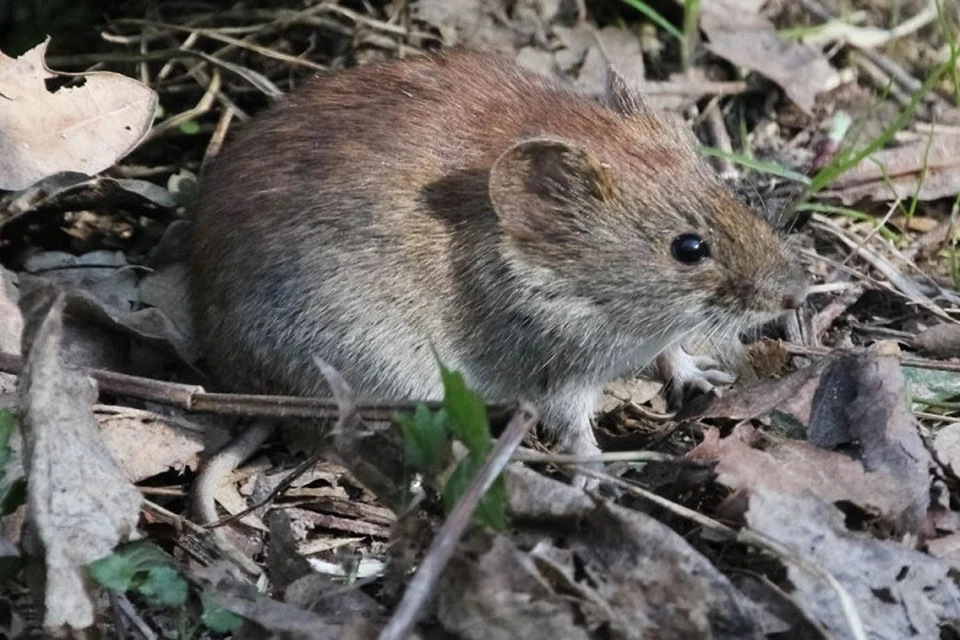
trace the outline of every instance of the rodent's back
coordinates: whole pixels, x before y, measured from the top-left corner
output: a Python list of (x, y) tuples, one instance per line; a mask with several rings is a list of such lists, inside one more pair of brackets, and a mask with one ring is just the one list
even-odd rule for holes
[[(697, 158), (691, 138), (681, 124), (645, 112), (628, 118), (589, 99), (569, 93), (498, 58), (468, 52), (369, 65), (312, 81), (261, 116), (231, 142), (203, 179), (200, 207), (194, 220), (193, 293), (198, 328), (218, 375), (233, 387), (290, 393), (320, 393), (323, 385), (310, 356), (328, 359), (363, 395), (436, 396), (438, 380), (430, 346), (484, 391), (497, 395), (565, 384), (570, 376), (595, 386), (615, 368), (642, 364), (636, 343), (667, 344), (683, 324), (677, 318), (702, 305), (749, 306), (784, 276), (791, 265), (774, 233), (733, 198)], [(504, 225), (491, 203), (491, 167), (517, 142), (541, 138), (561, 141), (571, 149), (583, 149), (602, 177), (597, 212), (543, 218), (506, 242)], [(663, 244), (685, 228), (699, 227), (721, 245), (731, 274), (705, 274), (678, 267)], [(507, 185), (533, 194), (552, 189), (549, 165), (544, 184)], [(742, 247), (759, 255), (733, 257)], [(745, 279), (747, 289), (730, 283)]]

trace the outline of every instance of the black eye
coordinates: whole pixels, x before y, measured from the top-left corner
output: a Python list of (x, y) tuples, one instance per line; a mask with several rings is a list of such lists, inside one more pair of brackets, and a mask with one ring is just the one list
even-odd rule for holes
[(672, 254), (675, 259), (682, 263), (689, 264), (697, 264), (710, 256), (710, 250), (709, 245), (702, 237), (697, 234), (691, 233), (685, 233), (676, 237), (673, 241), (671, 248)]

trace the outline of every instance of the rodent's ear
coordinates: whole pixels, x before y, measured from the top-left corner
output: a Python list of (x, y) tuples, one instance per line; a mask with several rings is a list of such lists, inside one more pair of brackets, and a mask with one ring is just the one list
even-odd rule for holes
[(625, 117), (646, 117), (651, 115), (650, 107), (638, 92), (626, 80), (614, 66), (608, 64), (605, 91), (604, 102), (609, 108)]
[(505, 229), (516, 237), (541, 237), (553, 231), (562, 232), (565, 223), (572, 224), (614, 200), (620, 193), (619, 186), (611, 171), (593, 154), (562, 141), (547, 139), (533, 139), (518, 143), (502, 154), (491, 168), (489, 187), (490, 199)]

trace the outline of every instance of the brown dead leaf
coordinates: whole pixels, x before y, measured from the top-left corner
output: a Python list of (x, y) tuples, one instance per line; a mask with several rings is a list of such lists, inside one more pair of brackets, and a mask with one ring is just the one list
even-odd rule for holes
[(960, 569), (960, 533), (953, 533), (927, 542), (927, 550), (933, 557), (942, 559), (950, 563), (956, 569)]
[(711, 52), (737, 65), (759, 73), (779, 85), (790, 99), (810, 115), (817, 95), (841, 85), (841, 77), (823, 54), (800, 43), (786, 41), (778, 36), (774, 24), (759, 14), (764, 0), (712, 0), (702, 4), (701, 26), (709, 40), (708, 47)]
[(31, 257), (26, 264), (27, 270), (53, 280), (66, 291), (68, 315), (77, 323), (83, 322), (125, 334), (164, 353), (175, 355), (188, 364), (197, 359), (197, 348), (190, 324), (187, 319), (184, 268), (180, 265), (172, 265), (161, 274), (153, 274), (148, 285), (148, 294), (168, 305), (177, 316), (177, 323), (161, 309), (144, 306), (138, 282), (137, 271), (127, 263), (125, 256), (121, 252), (96, 251), (77, 256), (59, 252), (44, 252)]
[(202, 426), (182, 419), (173, 420), (150, 412), (103, 405), (97, 412), (101, 436), (107, 448), (122, 470), (126, 478), (134, 483), (173, 470), (182, 471), (188, 468), (197, 470), (199, 454), (204, 450), (204, 430)]
[(728, 437), (720, 438), (718, 429), (708, 428), (704, 435), (704, 441), (687, 455), (690, 459), (716, 463), (717, 481), (734, 491), (765, 491), (787, 496), (810, 492), (829, 502), (847, 501), (857, 505), (869, 513), (877, 514), (889, 520), (899, 521), (902, 513), (911, 507), (910, 497), (901, 490), (898, 479), (883, 472), (868, 472), (860, 462), (841, 454), (817, 448), (805, 442), (775, 439), (771, 436), (762, 436), (766, 445), (762, 450), (753, 447), (761, 442), (761, 436), (752, 426), (738, 425)]
[[(157, 96), (153, 90), (137, 81), (114, 73), (56, 74), (47, 69), (43, 60), (49, 39), (16, 59), (0, 54), (0, 81), (3, 98), (0, 102), (0, 129), (5, 133), (0, 139), (0, 189), (19, 190), (55, 173), (69, 171), (93, 175), (111, 166), (135, 147), (145, 136), (154, 118)], [(57, 86), (62, 81), (69, 81), (65, 86)]]
[(833, 360), (821, 377), (821, 384), (815, 396), (809, 424), (809, 441), (820, 448), (857, 445), (859, 458), (868, 472), (883, 472), (897, 480), (900, 495), (909, 498), (909, 506), (903, 513), (902, 525), (907, 531), (918, 532), (924, 527), (930, 502), (933, 461), (919, 434), (917, 423), (910, 410), (898, 352), (891, 343), (878, 343), (867, 351), (843, 355)]
[(208, 590), (207, 595), (223, 607), (258, 625), (263, 631), (251, 629), (243, 636), (250, 638), (285, 638), (291, 640), (373, 640), (377, 635), (359, 616), (351, 618), (346, 624), (332, 622), (320, 615), (293, 605), (277, 601), (256, 592), (253, 586), (221, 583), (214, 589)]
[(628, 403), (643, 405), (657, 397), (663, 388), (663, 383), (641, 378), (627, 379), (617, 381), (607, 386), (596, 408), (601, 413), (608, 413)]
[(949, 129), (933, 128), (928, 132), (896, 146), (880, 150), (867, 157), (836, 180), (823, 195), (837, 197), (848, 205), (864, 199), (876, 201), (883, 201), (915, 197), (920, 200), (930, 200), (957, 195), (960, 191), (960, 134)]
[(141, 498), (139, 493), (122, 475), (100, 438), (92, 406), (97, 393), (90, 379), (77, 371), (63, 366), (58, 355), (65, 298), (53, 285), (46, 283), (23, 290), (20, 304), (25, 320), (22, 348), (25, 358), (20, 384), (20, 401), (24, 440), (24, 459), (28, 482), (27, 514), (45, 558), (46, 570), (44, 625), (50, 630), (87, 628), (94, 623), (93, 601), (88, 591), (86, 565), (109, 554), (115, 545), (135, 534)]
[(502, 0), (417, 0), (411, 4), (412, 13), (415, 17), (431, 25), (440, 32), (442, 40), (445, 46), (466, 45), (475, 48), (513, 54), (516, 35), (494, 17), (494, 12), (505, 15), (505, 7)]
[[(584, 492), (521, 467), (511, 467), (506, 472), (510, 515), (517, 529), (525, 523), (548, 523), (552, 532), (563, 532), (564, 546), (560, 548), (545, 540), (526, 553), (505, 537), (474, 537), (450, 564), (439, 590), (439, 618), (446, 629), (465, 638), (586, 638), (602, 627), (616, 638), (671, 637), (761, 638), (763, 613), (733, 587), (724, 576), (674, 531), (647, 515), (595, 501)], [(531, 533), (542, 538), (542, 529)]]
[[(143, 180), (123, 179), (101, 176), (87, 179), (77, 174), (58, 174), (34, 185), (32, 189), (26, 190), (11, 209), (15, 219), (30, 214), (41, 216), (70, 211), (121, 209), (150, 213), (160, 209), (171, 209), (176, 207), (177, 203), (172, 193), (165, 188)], [(5, 220), (0, 230), (11, 221)]]
[(608, 67), (612, 65), (631, 85), (639, 85), (644, 81), (645, 73), (643, 58), (640, 42), (632, 32), (613, 26), (609, 26), (595, 32), (595, 37), (581, 65), (576, 84), (583, 91), (591, 95), (603, 95), (606, 87)]
[[(960, 589), (953, 578), (951, 565), (909, 548), (897, 540), (880, 540), (863, 533), (847, 531), (843, 512), (809, 492), (787, 496), (762, 488), (751, 495), (747, 521), (751, 529), (776, 541), (807, 561), (829, 572), (852, 597), (867, 638), (939, 638), (944, 629), (960, 627)], [(790, 597), (800, 603), (804, 610), (827, 628), (834, 638), (852, 637), (848, 621), (842, 612), (837, 594), (820, 576), (787, 562), (789, 582), (794, 587)]]
[(712, 403), (702, 411), (693, 416), (683, 417), (724, 418), (735, 420), (747, 420), (766, 415), (775, 410), (791, 415), (804, 424), (808, 423), (811, 404), (823, 370), (827, 365), (827, 360), (822, 360), (780, 379), (765, 379), (743, 388), (735, 388)]
[(944, 323), (927, 328), (916, 335), (912, 342), (914, 347), (929, 355), (943, 359), (960, 357), (960, 326), (953, 324)]
[[(720, 400), (710, 407), (710, 415), (741, 419), (752, 418), (774, 408), (793, 415), (808, 427), (809, 443), (774, 440), (775, 445), (760, 451), (751, 448), (756, 433), (748, 426), (739, 426), (731, 437), (721, 440), (715, 431), (708, 432), (705, 442), (689, 454), (694, 459), (717, 462), (722, 484), (751, 492), (759, 487), (789, 494), (809, 490), (831, 502), (846, 500), (882, 517), (899, 531), (930, 533), (926, 514), (930, 506), (932, 459), (921, 441), (915, 420), (909, 410), (899, 359), (895, 352), (887, 356), (888, 344), (879, 342), (873, 349), (837, 355), (780, 381), (766, 381)], [(843, 446), (844, 455), (827, 451)]]
[[(18, 290), (15, 285), (16, 275), (0, 266), (0, 351), (10, 354), (18, 355), (20, 351), (20, 346), (22, 327), (22, 320), (20, 312), (17, 306)], [(0, 373), (0, 396), (14, 392), (16, 388), (16, 376)]]
[(956, 478), (960, 478), (960, 424), (954, 423), (938, 429), (934, 438), (933, 447), (938, 461)]
[(342, 581), (317, 573), (310, 573), (298, 579), (285, 588), (285, 602), (308, 609), (328, 619), (346, 622), (358, 616), (363, 616), (368, 622), (378, 625), (384, 624), (386, 612), (382, 605), (365, 592), (358, 588), (344, 590)]
[(462, 554), (453, 558), (445, 571), (438, 589), (438, 618), (447, 631), (467, 640), (505, 640), (517, 638), (552, 640), (559, 638), (574, 640), (589, 640), (588, 631), (577, 624), (575, 607), (546, 580), (531, 558), (505, 536), (496, 536), (489, 541), (489, 548), (482, 551), (474, 558)]

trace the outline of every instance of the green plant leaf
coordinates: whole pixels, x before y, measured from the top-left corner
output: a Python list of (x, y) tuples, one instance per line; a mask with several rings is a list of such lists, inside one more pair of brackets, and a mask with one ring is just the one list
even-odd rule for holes
[(133, 588), (134, 578), (138, 571), (135, 565), (127, 558), (115, 553), (89, 564), (88, 568), (95, 581), (105, 588), (114, 591), (125, 592)]
[(148, 571), (142, 583), (137, 585), (136, 590), (153, 602), (166, 607), (182, 607), (186, 602), (188, 594), (188, 587), (187, 583), (172, 566), (155, 566)]
[(910, 393), (914, 402), (914, 407), (948, 403), (960, 397), (960, 373), (903, 366), (902, 370), (904, 377), (908, 384)]
[(21, 477), (4, 487), (0, 492), (0, 516), (5, 516), (14, 513), (18, 508), (26, 503), (26, 494), (27, 486), (26, 479)]
[(891, 123), (885, 127), (881, 133), (860, 150), (843, 149), (822, 169), (813, 177), (809, 185), (807, 196), (808, 198), (827, 187), (865, 158), (873, 154), (884, 146), (910, 122), (919, 106), (944, 75), (951, 71), (951, 67), (957, 63), (957, 59), (952, 56), (948, 60), (937, 66), (918, 89), (912, 93), (909, 101)]
[(0, 584), (5, 584), (17, 577), (21, 571), (24, 565), (23, 557), (11, 555), (12, 556), (0, 556)]
[(6, 471), (6, 466), (11, 456), (12, 452), (10, 445), (10, 441), (17, 425), (14, 414), (10, 409), (0, 409), (0, 479), (4, 478)]
[[(16, 421), (15, 414), (8, 409), (1, 409), (0, 414), (0, 484), (2, 484), (6, 476), (6, 467), (12, 455), (12, 450), (10, 446), (10, 441), (16, 428)], [(0, 516), (11, 514), (26, 502), (26, 482), (24, 478), (18, 478), (12, 482), (8, 483), (0, 489)]]
[[(503, 531), (506, 526), (506, 497), (505, 484), (501, 475), (494, 482), (479, 502), (473, 514), (472, 521), (486, 526), (496, 531)], [(460, 461), (444, 488), (444, 503), (448, 514), (460, 499), (469, 484), (484, 461), (468, 457)]]
[(449, 420), (449, 426), (454, 436), (462, 442), (475, 460), (482, 460), (492, 447), (485, 403), (478, 393), (467, 387), (463, 377), (459, 372), (449, 370), (440, 362), (441, 375), (445, 392), (444, 404)]
[(239, 629), (245, 619), (219, 605), (215, 600), (204, 592), (201, 596), (202, 611), (201, 618), (201, 622), (209, 629), (215, 632), (224, 633), (232, 633)]
[(179, 125), (180, 132), (187, 135), (193, 135), (197, 134), (200, 130), (200, 126), (198, 122), (194, 120), (187, 120)]
[(160, 567), (172, 567), (172, 558), (165, 552), (153, 543), (146, 541), (138, 541), (123, 546), (112, 554), (87, 565), (92, 577), (105, 588), (117, 591), (125, 592), (137, 586), (140, 581), (147, 579), (151, 570)]
[(432, 411), (423, 403), (417, 405), (413, 415), (399, 414), (394, 419), (401, 429), (404, 442), (404, 462), (406, 466), (420, 472), (435, 471), (442, 467), (449, 454), (450, 443), (448, 422), (446, 410)]

